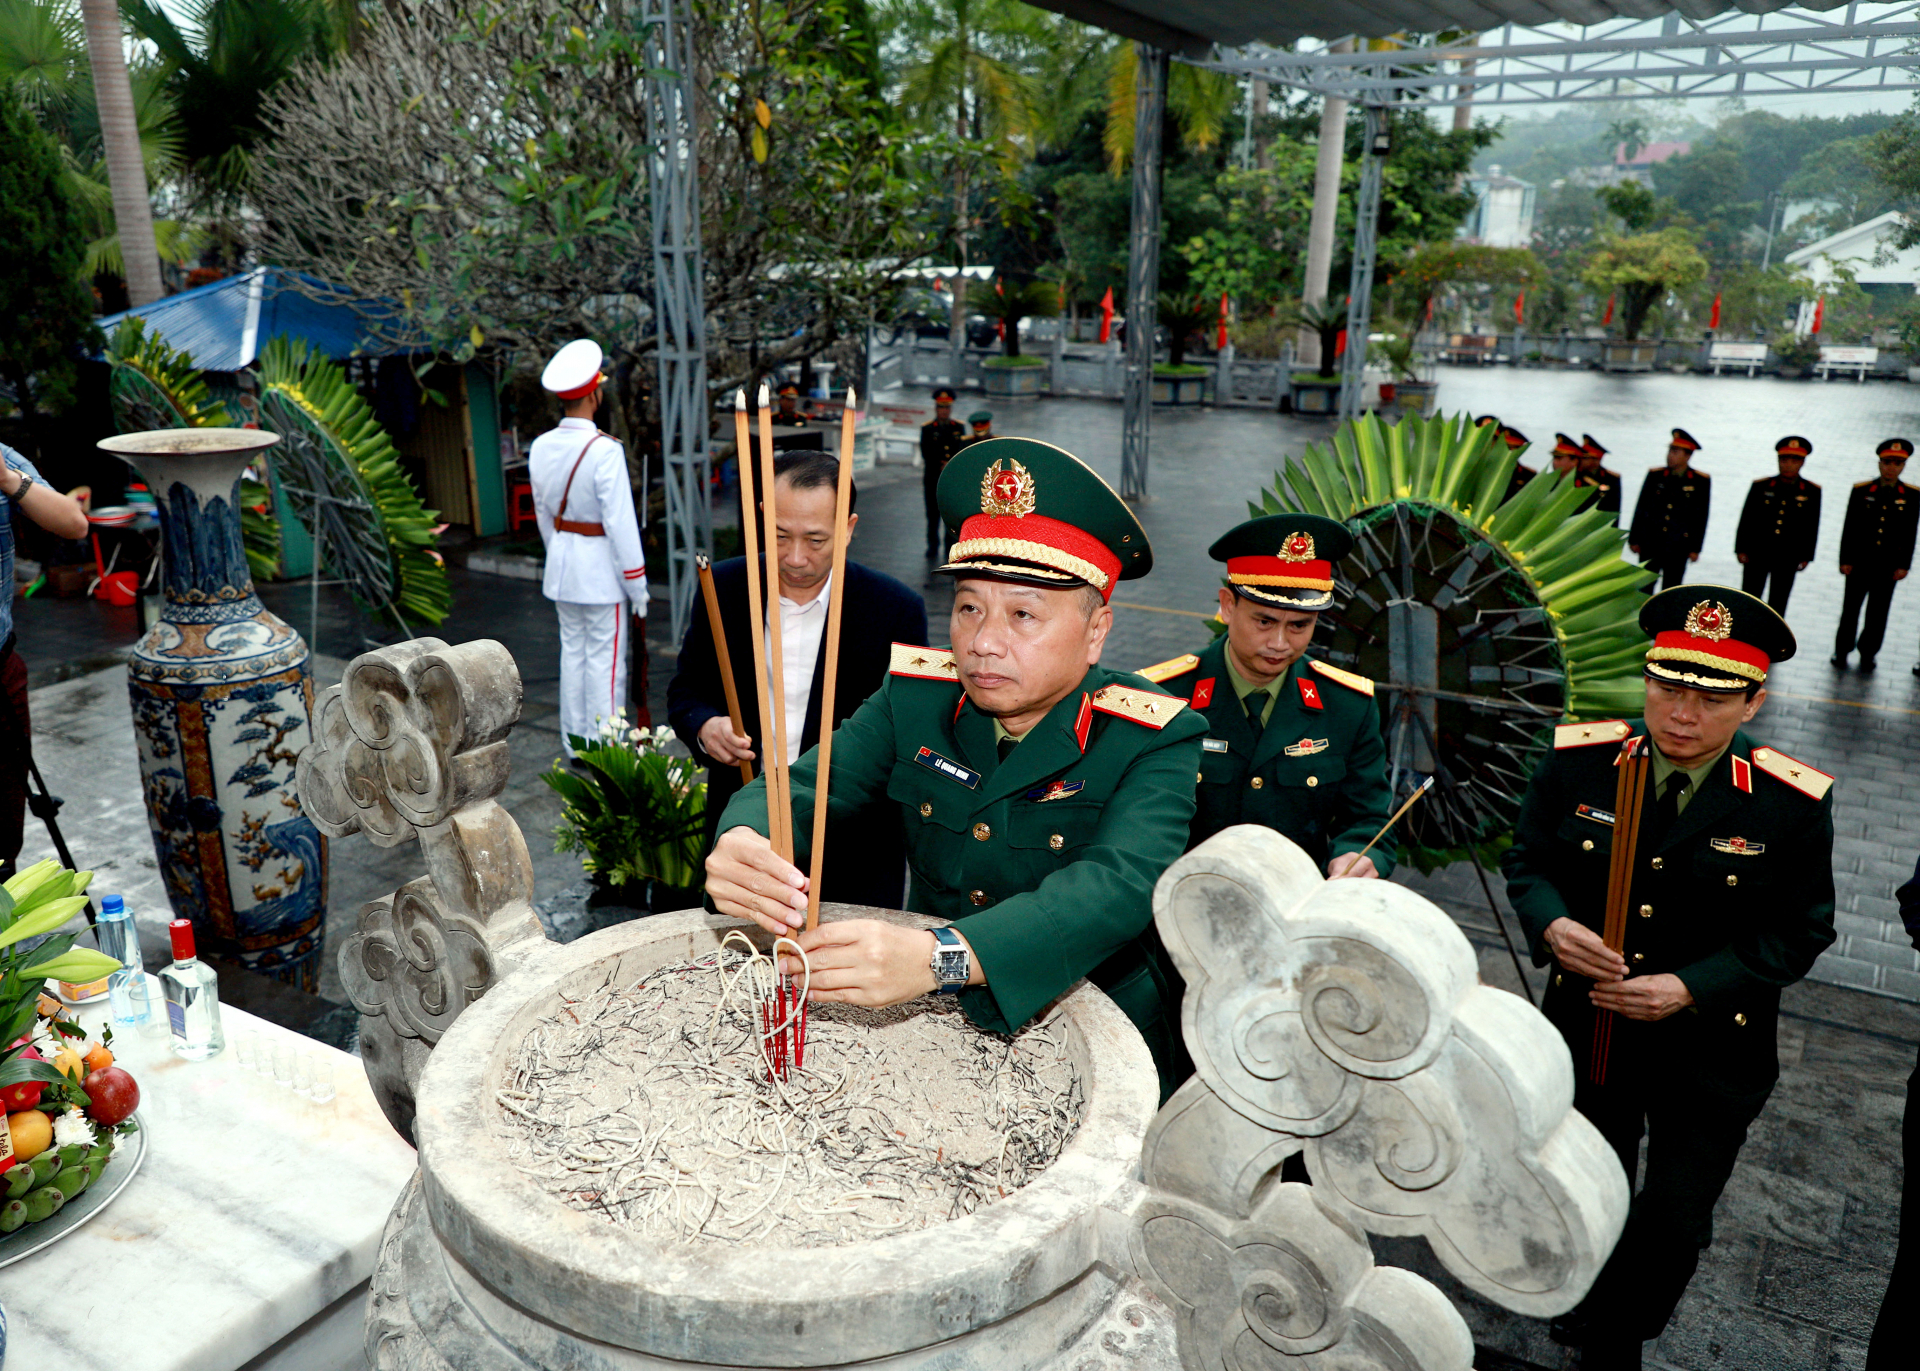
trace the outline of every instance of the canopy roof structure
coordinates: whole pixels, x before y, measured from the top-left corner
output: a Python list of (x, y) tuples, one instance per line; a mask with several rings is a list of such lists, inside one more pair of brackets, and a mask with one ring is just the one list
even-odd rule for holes
[[(253, 365), (266, 341), (281, 334), (304, 341), (335, 360), (357, 355), (381, 356), (400, 350), (382, 339), (391, 334), (392, 306), (358, 298), (344, 288), (333, 287), (312, 277), (275, 267), (259, 267), (98, 320), (103, 332), (109, 335), (124, 317), (141, 317), (170, 346), (186, 353), (198, 369), (231, 373)], [(390, 325), (376, 334), (376, 324)]]

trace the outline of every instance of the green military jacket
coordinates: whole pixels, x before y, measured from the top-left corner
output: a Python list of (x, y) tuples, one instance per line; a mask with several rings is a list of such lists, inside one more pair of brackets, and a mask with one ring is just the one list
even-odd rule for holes
[[(1297, 661), (1276, 684), (1278, 694), (1263, 730), (1249, 718), (1228, 677), (1224, 634), (1198, 655), (1195, 665), (1161, 681), (1164, 690), (1187, 700), (1207, 721), (1189, 849), (1231, 825), (1249, 823), (1273, 828), (1300, 846), (1323, 872), (1331, 857), (1361, 850), (1389, 818), (1392, 798), (1385, 771), (1385, 751), (1371, 681), (1317, 661)], [(1368, 854), (1384, 877), (1395, 865), (1391, 844), (1383, 843)]]
[[(1802, 978), (1835, 936), (1830, 777), (1738, 732), (1662, 840), (1636, 847), (1624, 949), (1631, 975), (1673, 973), (1685, 983), (1696, 1004), (1661, 1021), (1614, 1021), (1613, 1043), (1686, 1061), (1707, 1088), (1750, 1104), (1765, 1097), (1778, 1074), (1776, 1027), (1780, 989)], [(1526, 791), (1511, 847), (1503, 857), (1510, 899), (1522, 922), (1538, 966), (1550, 961), (1543, 939), (1546, 926), (1564, 915), (1602, 933), (1615, 826), (1618, 744), (1646, 731), (1642, 720), (1563, 725)], [(1576, 1075), (1586, 1079), (1595, 1011), (1586, 995), (1592, 983), (1571, 973), (1555, 972), (1543, 1007), (1572, 1048)]]
[[(1165, 1004), (1165, 984), (1151, 945), (1151, 898), (1158, 877), (1185, 849), (1204, 720), (1142, 678), (1096, 667), (1020, 741), (1003, 764), (998, 760), (993, 718), (972, 707), (959, 685), (951, 651), (896, 645), (888, 681), (835, 731), (828, 808), (836, 822), (883, 803), (898, 806), (905, 825), (911, 882), (909, 909), (961, 922), (987, 983), (961, 993), (961, 1006), (974, 1022), (993, 1031), (1015, 1031), (1077, 981), (1088, 976), (1114, 997), (1162, 1057), (1167, 1034), (1177, 1035), (1177, 1004)], [(819, 755), (809, 748), (790, 771), (798, 864), (805, 866)], [(757, 778), (729, 802), (718, 831), (743, 825), (767, 833), (765, 778)]]

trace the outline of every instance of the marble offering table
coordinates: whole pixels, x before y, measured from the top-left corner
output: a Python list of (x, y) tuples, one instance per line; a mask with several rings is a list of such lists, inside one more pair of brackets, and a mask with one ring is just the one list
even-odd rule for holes
[[(165, 1038), (116, 1033), (115, 1053), (142, 1087), (141, 1117), (150, 1125), (146, 1158), (125, 1191), (81, 1228), (49, 1248), (0, 1270), (0, 1299), (8, 1318), (7, 1365), (82, 1371), (362, 1371), (366, 1293), (386, 1218), (415, 1168), (414, 1152), (382, 1117), (359, 1059), (230, 1007), (222, 1007), (228, 1047), (208, 1063), (188, 1063), (170, 1056)], [(319, 1105), (239, 1064), (237, 1042), (248, 1031), (331, 1063), (337, 1096)], [(80, 1010), (81, 1022), (97, 1029), (105, 1004)]]

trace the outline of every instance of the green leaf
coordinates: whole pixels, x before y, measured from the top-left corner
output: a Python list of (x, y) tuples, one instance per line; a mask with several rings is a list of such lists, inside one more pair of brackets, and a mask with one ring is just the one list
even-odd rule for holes
[(75, 947), (55, 957), (30, 964), (18, 973), (23, 976), (82, 983), (100, 979), (122, 968), (119, 961), (95, 950)]
[(80, 895), (49, 902), (19, 917), (7, 929), (0, 933), (0, 947), (9, 946), (23, 939), (35, 937), (50, 932), (63, 924), (86, 905), (86, 899)]

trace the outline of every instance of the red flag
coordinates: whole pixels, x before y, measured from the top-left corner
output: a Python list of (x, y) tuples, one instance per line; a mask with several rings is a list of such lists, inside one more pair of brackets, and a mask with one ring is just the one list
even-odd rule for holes
[(1716, 293), (1712, 304), (1709, 329), (1717, 331), (1720, 325), (1721, 303), (1721, 295)]
[(1431, 323), (1435, 305), (1435, 299), (1431, 296), (1427, 298), (1425, 313), (1425, 322)]
[(1817, 296), (1810, 332), (1811, 335), (1817, 335), (1821, 332), (1824, 310), (1824, 296)]
[(1111, 326), (1114, 313), (1113, 291), (1110, 285), (1106, 290), (1100, 302), (1101, 318), (1098, 340), (1102, 345), (1110, 342)]
[(1217, 335), (1216, 350), (1224, 350), (1228, 343), (1229, 301), (1228, 293), (1223, 291), (1220, 300), (1220, 309)]
[(1348, 331), (1342, 327), (1337, 336), (1335, 346), (1335, 358), (1340, 357), (1346, 349), (1348, 338)]
[(1514, 305), (1514, 316), (1517, 325), (1524, 323), (1524, 312), (1525, 292), (1523, 288), (1517, 296)]
[(1602, 321), (1603, 326), (1609, 325), (1613, 317), (1615, 301), (1615, 297), (1610, 294), (1605, 310)]

